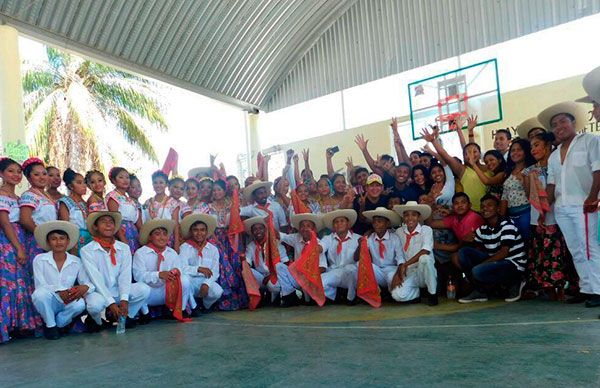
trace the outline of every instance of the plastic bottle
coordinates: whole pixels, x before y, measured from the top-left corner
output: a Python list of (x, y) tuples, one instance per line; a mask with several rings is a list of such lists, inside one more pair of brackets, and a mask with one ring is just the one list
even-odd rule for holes
[(456, 286), (454, 282), (453, 281), (451, 276), (449, 276), (447, 284), (447, 299), (456, 299)]
[(122, 315), (121, 315), (118, 320), (117, 324), (116, 333), (117, 335), (121, 334), (125, 334), (126, 328), (126, 317)]

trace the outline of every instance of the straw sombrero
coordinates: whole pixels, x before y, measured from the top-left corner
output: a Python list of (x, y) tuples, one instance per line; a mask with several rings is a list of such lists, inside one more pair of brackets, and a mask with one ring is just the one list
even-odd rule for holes
[(548, 129), (543, 126), (539, 121), (537, 117), (533, 117), (524, 121), (517, 126), (516, 130), (520, 138), (524, 139), (528, 139), (528, 133), (533, 129), (539, 128), (545, 130), (547, 133)]
[(250, 218), (243, 221), (246, 233), (250, 235), (251, 235), (251, 230), (254, 225), (261, 224), (265, 226), (266, 227), (267, 225), (265, 217), (260, 216), (257, 216)]
[(399, 215), (395, 212), (384, 207), (379, 207), (374, 210), (364, 211), (363, 215), (367, 220), (372, 221), (374, 217), (379, 216), (377, 217), (382, 217), (390, 220), (392, 226), (397, 226), (401, 223), (401, 219)]
[(583, 78), (582, 85), (587, 94), (588, 95), (575, 101), (579, 102), (586, 103), (591, 103), (595, 102), (600, 104), (600, 66), (591, 71)]
[(315, 228), (317, 232), (323, 229), (323, 221), (321, 216), (317, 214), (309, 213), (304, 213), (300, 214), (295, 214), (291, 216), (290, 220), (292, 225), (295, 229), (299, 229), (300, 222), (307, 220), (312, 222), (315, 224)]
[(115, 224), (115, 233), (117, 233), (121, 227), (122, 217), (119, 212), (103, 211), (99, 211), (95, 212), (90, 212), (86, 220), (86, 225), (89, 232), (94, 235), (96, 231), (95, 223), (98, 218), (105, 216), (110, 216), (114, 220)]
[(350, 228), (354, 225), (357, 219), (357, 214), (355, 210), (351, 209), (339, 209), (323, 214), (322, 219), (324, 226), (329, 229), (333, 231), (333, 223), (335, 219), (342, 217), (348, 219)]
[(211, 167), (197, 167), (190, 169), (188, 172), (188, 178), (196, 178), (197, 175), (201, 174), (205, 174), (206, 176), (210, 176), (211, 171)]
[(50, 232), (58, 230), (63, 231), (68, 235), (69, 239), (69, 243), (67, 247), (67, 251), (71, 249), (78, 243), (79, 237), (79, 228), (74, 224), (70, 222), (66, 221), (49, 221), (41, 224), (37, 226), (34, 232), (34, 236), (37, 243), (40, 247), (46, 251), (50, 251), (51, 249), (47, 242), (47, 237)]
[(140, 231), (140, 235), (139, 239), (141, 245), (146, 245), (148, 242), (150, 234), (155, 230), (159, 228), (163, 228), (167, 230), (169, 239), (173, 232), (176, 225), (174, 221), (170, 219), (152, 219), (143, 224)]
[(393, 210), (401, 217), (403, 217), (405, 211), (415, 211), (420, 214), (419, 218), (419, 222), (422, 222), (430, 217), (431, 213), (431, 206), (423, 204), (419, 204), (415, 201), (409, 201), (404, 205), (394, 205)]
[(216, 217), (206, 214), (191, 214), (183, 218), (181, 222), (181, 228), (182, 234), (186, 239), (189, 235), (189, 231), (192, 225), (198, 222), (204, 223), (207, 227), (208, 232), (208, 236), (213, 234), (217, 226), (217, 222)]
[(537, 117), (540, 123), (550, 131), (552, 131), (551, 121), (557, 114), (571, 114), (575, 119), (575, 123), (577, 131), (584, 129), (588, 121), (587, 116), (587, 110), (585, 105), (577, 103), (573, 101), (566, 101), (551, 106), (543, 110)]
[(253, 183), (242, 189), (242, 192), (247, 201), (252, 201), (252, 194), (257, 190), (264, 187), (269, 191), (272, 185), (272, 183), (270, 182), (266, 182), (257, 180), (253, 182)]

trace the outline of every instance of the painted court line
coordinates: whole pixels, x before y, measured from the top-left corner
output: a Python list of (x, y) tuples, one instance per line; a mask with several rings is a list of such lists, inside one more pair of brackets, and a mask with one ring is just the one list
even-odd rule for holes
[(193, 322), (200, 324), (236, 326), (245, 327), (270, 328), (275, 328), (292, 329), (296, 328), (307, 329), (346, 330), (396, 330), (433, 329), (464, 328), (491, 327), (522, 326), (566, 324), (600, 322), (598, 319), (577, 319), (573, 320), (548, 321), (528, 322), (516, 322), (494, 323), (470, 324), (459, 324), (429, 325), (425, 324), (421, 325), (385, 326), (337, 326), (315, 325), (301, 325), (279, 324), (262, 324), (242, 323), (220, 322)]

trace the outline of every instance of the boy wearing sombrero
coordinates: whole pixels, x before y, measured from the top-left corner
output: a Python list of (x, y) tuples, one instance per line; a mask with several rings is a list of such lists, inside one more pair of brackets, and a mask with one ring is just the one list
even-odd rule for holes
[[(270, 280), (270, 272), (265, 257), (266, 250), (268, 249), (267, 232), (267, 226), (265, 218), (258, 216), (243, 221), (246, 233), (251, 236), (252, 240), (247, 244), (246, 251), (246, 259), (257, 282), (263, 292), (269, 291), (271, 294), (271, 301), (275, 301), (280, 293), (281, 288), (278, 280), (274, 285)], [(289, 260), (284, 246), (279, 241), (277, 244), (281, 263), (287, 263)]]
[[(280, 238), (282, 242), (291, 246), (294, 250), (294, 260), (299, 259), (305, 248), (310, 241), (313, 233), (317, 233), (323, 229), (322, 215), (308, 213), (292, 215), (291, 220), (291, 224), (299, 232), (291, 234), (280, 233)], [(282, 303), (282, 307), (289, 307), (298, 304), (298, 300), (295, 293), (296, 290), (301, 290), (301, 287), (289, 270), (286, 264), (281, 262), (276, 265), (277, 274), (281, 287)], [(327, 270), (327, 260), (325, 254), (325, 248), (320, 240), (316, 239), (321, 248), (321, 252), (319, 256), (319, 268), (322, 275)]]
[(373, 270), (379, 286), (389, 289), (393, 278), (398, 268), (405, 260), (400, 239), (390, 228), (400, 225), (401, 219), (397, 213), (384, 207), (380, 207), (376, 209), (364, 212), (365, 218), (371, 222), (373, 232), (367, 237), (367, 241), (372, 260)]
[(588, 296), (586, 307), (600, 307), (600, 245), (597, 238), (598, 224), (598, 196), (600, 189), (600, 137), (587, 133), (576, 133), (587, 125), (587, 113), (584, 105), (574, 102), (563, 102), (547, 108), (538, 115), (539, 121), (553, 132), (559, 143), (558, 147), (550, 156), (548, 163), (547, 192), (550, 204), (554, 203), (554, 212), (556, 220), (564, 236), (567, 246), (573, 257), (573, 261), (580, 279), (579, 284), (581, 293)]
[(392, 291), (391, 294), (393, 299), (400, 302), (410, 302), (420, 300), (420, 287), (427, 287), (429, 294), (429, 305), (434, 306), (438, 304), (437, 291), (437, 272), (435, 268), (435, 260), (433, 256), (433, 230), (422, 223), (432, 215), (430, 206), (423, 204), (419, 204), (415, 201), (410, 201), (403, 205), (396, 205), (393, 210), (401, 216), (404, 224), (395, 232), (399, 237), (406, 261), (399, 266), (394, 276), (390, 287)]
[(600, 67), (597, 67), (590, 72), (584, 77), (582, 81), (582, 86), (588, 95), (575, 101), (585, 103), (590, 103), (593, 105), (592, 114), (596, 121), (600, 123)]
[(249, 205), (245, 206), (240, 209), (240, 215), (243, 217), (253, 217), (257, 216), (266, 217), (271, 216), (276, 230), (285, 232), (289, 230), (285, 211), (277, 201), (273, 201), (269, 198), (272, 184), (271, 182), (265, 182), (256, 180), (242, 190), (243, 195)]
[(115, 321), (122, 316), (126, 316), (126, 328), (133, 328), (136, 324), (134, 318), (145, 303), (151, 289), (144, 283), (132, 283), (132, 258), (131, 251), (128, 245), (115, 239), (115, 235), (120, 228), (121, 220), (121, 214), (117, 212), (101, 211), (89, 213), (86, 221), (87, 227), (94, 240), (81, 248), (81, 257), (87, 273), (95, 288), (95, 292), (89, 295), (86, 300), (89, 314), (86, 324), (89, 331), (97, 331), (102, 323), (101, 313), (106, 309)]
[[(142, 310), (142, 314), (148, 314), (148, 306), (161, 306), (165, 305), (167, 281), (176, 281), (176, 276), (173, 272), (174, 269), (182, 270), (178, 254), (174, 249), (168, 246), (169, 240), (176, 226), (174, 220), (162, 219), (154, 219), (143, 224), (140, 233), (140, 242), (141, 246), (135, 253), (133, 259), (133, 275), (136, 282), (143, 283), (150, 287), (150, 293)], [(181, 304), (184, 308), (189, 305), (192, 309), (196, 307), (189, 277), (181, 274), (182, 299)]]
[(60, 335), (59, 329), (65, 328), (71, 323), (72, 319), (82, 313), (85, 309), (84, 297), (94, 291), (94, 287), (88, 277), (80, 259), (67, 252), (77, 244), (79, 236), (79, 230), (77, 226), (67, 221), (51, 221), (39, 225), (34, 232), (34, 236), (38, 245), (48, 252), (37, 255), (33, 262), (33, 270), (35, 289), (32, 295), (33, 304), (44, 320), (45, 326), (44, 334), (47, 339), (58, 339)]
[(338, 287), (347, 289), (347, 301), (352, 302), (355, 298), (356, 294), (357, 274), (357, 266), (354, 260), (354, 256), (359, 244), (360, 235), (354, 233), (350, 230), (357, 219), (357, 213), (352, 209), (341, 209), (329, 212), (323, 215), (323, 220), (324, 226), (334, 232), (322, 238), (322, 242), (325, 248), (328, 265), (327, 271), (322, 276), (324, 290), (328, 299), (335, 300)]
[(201, 299), (205, 310), (209, 311), (213, 304), (220, 298), (223, 293), (223, 288), (216, 282), (219, 278), (219, 259), (220, 255), (217, 247), (212, 244), (207, 240), (215, 231), (217, 224), (216, 217), (204, 214), (191, 214), (183, 218), (181, 223), (182, 235), (186, 237), (186, 242), (181, 245), (179, 256), (183, 266), (184, 273), (190, 277), (192, 293), (195, 298)]

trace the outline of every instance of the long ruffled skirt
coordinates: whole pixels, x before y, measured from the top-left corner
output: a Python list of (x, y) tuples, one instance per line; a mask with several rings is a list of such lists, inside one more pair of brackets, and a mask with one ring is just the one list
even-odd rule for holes
[(139, 232), (134, 222), (130, 221), (122, 221), (121, 227), (124, 232), (126, 238), (132, 254), (132, 256), (139, 247)]
[(216, 245), (220, 253), (220, 271), (218, 283), (223, 289), (223, 294), (219, 302), (218, 306), (220, 310), (231, 311), (246, 308), (248, 307), (248, 296), (242, 276), (242, 267), (240, 259), (240, 254), (243, 248), (241, 238), (238, 244), (238, 250), (235, 252), (230, 242), (227, 228), (217, 228), (214, 236), (211, 242)]

